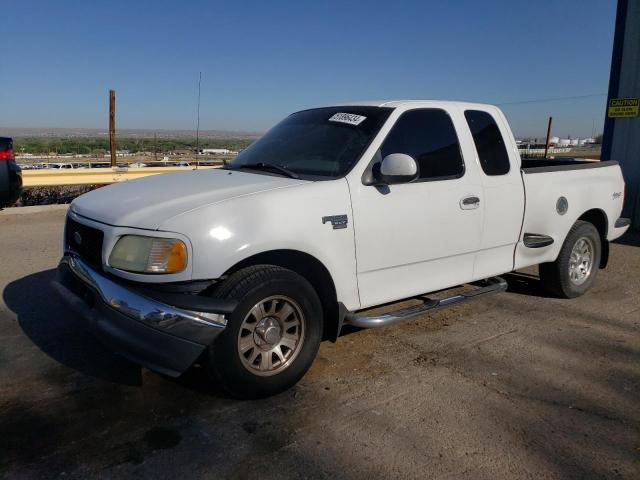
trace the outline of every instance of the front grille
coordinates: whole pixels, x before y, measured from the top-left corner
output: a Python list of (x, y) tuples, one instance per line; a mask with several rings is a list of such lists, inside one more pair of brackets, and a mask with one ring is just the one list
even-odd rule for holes
[(75, 252), (91, 266), (98, 269), (102, 269), (102, 249), (104, 233), (101, 230), (87, 226), (76, 221), (68, 216), (65, 230), (66, 234), (65, 242), (68, 248)]

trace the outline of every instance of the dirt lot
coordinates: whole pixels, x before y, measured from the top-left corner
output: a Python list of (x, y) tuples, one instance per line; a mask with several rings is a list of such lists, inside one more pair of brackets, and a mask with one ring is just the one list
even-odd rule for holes
[(82, 323), (65, 309), (49, 287), (59, 255), (64, 210), (50, 210), (40, 213), (0, 216), (0, 478), (367, 478), (450, 478), (454, 479), (573, 478), (640, 478), (640, 236), (628, 236), (613, 247), (610, 267), (600, 273), (596, 288), (586, 296), (572, 301), (546, 298), (533, 271), (508, 275), (510, 291), (383, 330), (357, 332), (340, 338), (336, 344), (324, 343), (313, 368), (298, 386), (276, 397), (260, 401), (242, 402), (224, 398), (203, 383), (203, 374), (196, 368), (180, 380), (168, 379), (114, 356), (82, 329)]

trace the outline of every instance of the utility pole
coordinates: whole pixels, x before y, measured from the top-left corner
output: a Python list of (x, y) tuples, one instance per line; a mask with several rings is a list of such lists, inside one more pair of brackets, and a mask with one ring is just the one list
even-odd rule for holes
[(158, 163), (157, 162), (157, 132), (154, 132), (154, 162)]
[(200, 115), (200, 106), (201, 88), (201, 84), (202, 72), (199, 72), (198, 90), (197, 107), (197, 117), (196, 140), (196, 168), (198, 168), (199, 161), (198, 157), (199, 149), (199, 137)]
[(116, 159), (116, 148), (115, 125), (115, 90), (109, 90), (109, 137), (110, 147), (111, 167), (114, 168), (117, 166)]
[(548, 123), (548, 127), (547, 131), (545, 147), (544, 156), (545, 160), (547, 157), (549, 146), (551, 132), (552, 122), (552, 117), (549, 117)]

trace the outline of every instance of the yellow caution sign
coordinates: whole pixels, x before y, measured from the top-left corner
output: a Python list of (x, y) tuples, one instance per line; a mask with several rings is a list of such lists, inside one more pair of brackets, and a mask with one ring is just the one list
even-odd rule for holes
[(610, 99), (608, 109), (608, 117), (614, 118), (621, 117), (638, 117), (640, 110), (640, 99), (636, 98), (620, 98), (616, 99)]

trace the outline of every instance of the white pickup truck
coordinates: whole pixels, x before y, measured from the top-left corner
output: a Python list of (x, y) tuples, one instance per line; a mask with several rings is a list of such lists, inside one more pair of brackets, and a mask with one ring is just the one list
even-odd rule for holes
[[(64, 254), (54, 286), (108, 345), (131, 360), (167, 375), (177, 376), (197, 362), (227, 391), (236, 397), (260, 397), (280, 392), (297, 382), (311, 365), (322, 339), (336, 340), (343, 326), (383, 327), (419, 314), (506, 289), (506, 282), (497, 275), (540, 263), (541, 282), (554, 295), (569, 298), (579, 296), (593, 285), (598, 269), (606, 266), (610, 242), (627, 231), (629, 220), (620, 218), (625, 187), (618, 163), (568, 160), (522, 161), (504, 114), (495, 106), (444, 101), (392, 101), (360, 103), (305, 110), (290, 115), (223, 168), (154, 176), (93, 191), (76, 199), (70, 207), (65, 229)], [(470, 283), (473, 289), (438, 300), (425, 299), (424, 294)], [(392, 303), (419, 296), (424, 301), (406, 309)], [(383, 315), (365, 311), (385, 304)]]

